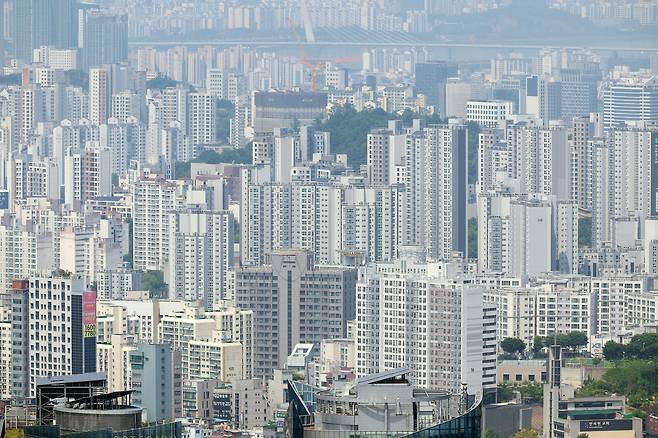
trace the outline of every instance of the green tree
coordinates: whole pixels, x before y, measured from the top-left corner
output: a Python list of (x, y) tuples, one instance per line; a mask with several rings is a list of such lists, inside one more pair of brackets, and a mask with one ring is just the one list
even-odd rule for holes
[(175, 87), (179, 82), (172, 79), (167, 76), (159, 75), (154, 78), (147, 81), (146, 84), (147, 89), (155, 89), (162, 90), (166, 88)]
[(151, 298), (166, 298), (168, 295), (168, 286), (164, 279), (164, 275), (162, 271), (147, 271), (142, 273), (141, 277), (141, 281), (140, 288), (143, 290), (148, 290)]
[(610, 340), (604, 345), (603, 350), (603, 354), (606, 359), (612, 361), (620, 360), (624, 358), (625, 354), (625, 349), (623, 345), (614, 341)]
[(579, 433), (577, 436), (577, 438), (589, 438), (589, 435), (586, 433)]
[(478, 167), (479, 145), (479, 140), (480, 126), (475, 122), (469, 122), (468, 127), (468, 184), (475, 184), (478, 179)]
[(658, 358), (658, 335), (655, 333), (642, 333), (644, 334), (635, 335), (625, 347), (625, 353), (627, 357), (638, 359), (654, 359)]
[(523, 429), (511, 435), (510, 434), (510, 438), (539, 438), (539, 432), (533, 429)]
[(487, 428), (484, 433), (484, 438), (497, 438), (500, 436), (495, 431), (489, 428)]
[(592, 228), (592, 222), (591, 218), (578, 218), (578, 244), (580, 248), (590, 248), (592, 241), (591, 234)]
[(227, 100), (216, 100), (216, 116), (215, 121), (217, 141), (228, 143), (230, 136), (230, 123), (235, 114), (235, 109), (233, 103)]
[(425, 115), (406, 110), (402, 115), (387, 113), (381, 108), (358, 111), (351, 105), (335, 107), (329, 117), (323, 121), (316, 119), (313, 124), (318, 130), (330, 132), (333, 154), (348, 154), (348, 164), (356, 169), (367, 162), (367, 136), (371, 129), (386, 128), (389, 120), (402, 119), (405, 126), (410, 126), (412, 119), (421, 119), (427, 124), (438, 124), (446, 122), (435, 115)]
[(617, 361), (614, 367), (607, 370), (605, 374), (599, 379), (590, 379), (584, 382), (578, 393), (579, 396), (598, 396), (616, 394), (622, 394), (626, 395), (629, 406), (639, 407), (655, 403), (656, 397), (658, 393), (658, 368), (655, 357), (654, 360), (625, 360)]
[(543, 349), (547, 347), (546, 340), (544, 337), (539, 336), (535, 336), (533, 339), (533, 345), (532, 349), (534, 353), (538, 353), (542, 351)]
[(564, 335), (558, 335), (558, 344), (571, 350), (575, 351), (587, 345), (589, 341), (587, 334), (583, 332), (571, 332)]
[(501, 341), (500, 345), (504, 352), (508, 354), (512, 354), (521, 353), (526, 349), (526, 345), (521, 339), (515, 338), (506, 338)]
[(175, 178), (190, 178), (191, 167), (191, 163), (197, 163), (216, 164), (223, 163), (250, 164), (252, 161), (252, 143), (250, 143), (243, 148), (235, 149), (226, 149), (220, 153), (210, 150), (203, 150), (195, 159), (190, 162), (177, 162), (175, 165)]
[(468, 227), (467, 231), (468, 237), (468, 257), (475, 260), (478, 256), (478, 225), (477, 218), (470, 218), (468, 221)]

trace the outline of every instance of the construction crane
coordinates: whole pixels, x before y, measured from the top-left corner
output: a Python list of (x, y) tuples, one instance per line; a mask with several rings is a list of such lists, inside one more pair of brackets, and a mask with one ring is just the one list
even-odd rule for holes
[[(289, 18), (289, 25), (298, 44), (300, 55), (300, 59), (303, 65), (307, 67), (311, 76), (311, 88), (313, 92), (317, 92), (317, 79), (321, 70), (321, 62), (314, 63), (307, 58), (305, 52), (304, 45), (291, 18)], [(309, 26), (304, 25), (305, 29), (307, 42), (309, 41), (309, 33), (314, 42), (314, 36), (312, 26), (310, 26), (310, 17), (309, 20)], [(308, 11), (305, 6), (306, 2), (302, 0), (302, 17), (303, 21), (304, 10), (306, 9), (306, 13), (308, 16)]]
[[(299, 47), (300, 57), (302, 64), (308, 68), (311, 78), (311, 90), (315, 93), (318, 89), (318, 78), (323, 68), (324, 61), (319, 60), (315, 62), (310, 61), (306, 56), (304, 47), (304, 43), (298, 34), (297, 30), (292, 21), (292, 17), (289, 17), (289, 26), (292, 30)], [(307, 0), (300, 0), (300, 14), (305, 34), (306, 43), (316, 43), (315, 35), (307, 3)], [(358, 57), (352, 57), (348, 58), (339, 58), (332, 61), (335, 63), (350, 63), (357, 62), (361, 59)]]

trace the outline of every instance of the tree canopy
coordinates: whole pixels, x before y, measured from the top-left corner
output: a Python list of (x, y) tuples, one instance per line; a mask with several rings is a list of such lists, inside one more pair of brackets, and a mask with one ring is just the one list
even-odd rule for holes
[(658, 358), (658, 335), (654, 332), (635, 335), (628, 344), (624, 345), (613, 341), (608, 341), (604, 346), (603, 353), (605, 358), (609, 360), (631, 359), (646, 360), (654, 360)]
[(402, 114), (388, 113), (380, 108), (357, 111), (352, 105), (336, 106), (326, 121), (316, 120), (315, 126), (320, 130), (330, 132), (331, 136), (332, 151), (336, 154), (348, 154), (348, 165), (356, 169), (360, 166), (367, 163), (367, 136), (371, 129), (386, 128), (389, 120), (402, 120), (404, 126), (411, 126), (413, 119), (423, 119), (427, 125), (446, 123), (437, 115), (429, 115), (419, 114), (407, 109)]
[(151, 298), (164, 298), (168, 296), (168, 286), (164, 279), (164, 275), (162, 271), (147, 271), (142, 273), (141, 277), (141, 281), (140, 288), (143, 290), (148, 290)]
[(533, 341), (533, 351), (538, 352), (547, 347), (554, 345), (559, 345), (572, 351), (576, 351), (588, 344), (589, 339), (586, 333), (582, 332), (569, 332), (571, 333), (563, 334), (551, 335), (544, 337), (535, 337)]
[(585, 382), (579, 391), (578, 396), (599, 396), (615, 394), (622, 394), (626, 395), (630, 406), (640, 407), (655, 403), (658, 392), (658, 366), (655, 360), (627, 360), (617, 361), (614, 367), (607, 370), (605, 374), (599, 379), (590, 379)]
[(504, 352), (508, 354), (512, 354), (521, 353), (526, 349), (526, 345), (521, 339), (515, 338), (506, 338), (501, 341), (500, 345)]
[(179, 82), (170, 78), (166, 76), (159, 75), (154, 78), (147, 81), (146, 84), (147, 89), (155, 89), (162, 90), (171, 87), (175, 87)]
[(220, 153), (210, 150), (203, 150), (195, 159), (190, 162), (177, 162), (175, 168), (175, 174), (176, 178), (189, 178), (191, 169), (190, 163), (197, 163), (215, 164), (224, 163), (249, 164), (252, 162), (252, 145), (250, 142), (246, 147), (238, 149), (227, 149)]

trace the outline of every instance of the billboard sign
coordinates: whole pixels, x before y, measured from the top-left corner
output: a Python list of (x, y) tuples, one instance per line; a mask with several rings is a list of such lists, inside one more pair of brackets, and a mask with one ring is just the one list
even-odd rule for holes
[(96, 323), (96, 291), (83, 291), (83, 338), (92, 338), (96, 337), (97, 328)]

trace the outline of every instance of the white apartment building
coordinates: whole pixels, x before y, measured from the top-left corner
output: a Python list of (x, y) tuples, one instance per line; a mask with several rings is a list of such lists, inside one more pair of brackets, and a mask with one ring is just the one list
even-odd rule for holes
[(110, 159), (110, 164), (111, 174), (119, 176), (125, 175), (128, 169), (129, 149), (129, 144), (128, 127), (122, 119), (113, 116), (107, 120), (107, 123), (100, 126), (99, 131), (99, 143), (100, 147), (109, 151)]
[(111, 96), (112, 88), (110, 72), (104, 68), (91, 68), (89, 71), (89, 118), (92, 123), (99, 126), (106, 123), (111, 114)]
[(170, 214), (178, 209), (181, 202), (179, 198), (179, 191), (176, 183), (156, 178), (142, 178), (131, 184), (131, 193), (133, 204), (133, 263), (134, 269), (143, 271), (154, 270), (164, 270), (169, 255), (170, 223)]
[(225, 279), (227, 271), (233, 267), (234, 261), (233, 249), (234, 245), (234, 219), (232, 213), (225, 211), (218, 212), (204, 211), (188, 211), (170, 214), (168, 263), (166, 268), (171, 299), (200, 300), (209, 311), (215, 303), (226, 298), (223, 294), (226, 283)]
[(97, 343), (96, 350), (96, 372), (105, 372), (107, 375), (107, 383), (108, 391), (112, 392), (117, 391), (123, 391), (132, 389), (132, 371), (130, 357), (130, 353), (136, 350), (133, 337), (128, 335), (118, 334), (113, 334), (109, 343)]
[(172, 345), (175, 349), (184, 349), (188, 342), (195, 340), (212, 340), (214, 331), (216, 326), (216, 322), (213, 318), (207, 317), (203, 313), (202, 309), (190, 306), (185, 308), (182, 312), (172, 313), (163, 313), (158, 324), (158, 342)]
[(14, 203), (24, 201), (28, 198), (35, 197), (50, 199), (59, 199), (60, 195), (59, 184), (59, 170), (57, 165), (52, 159), (36, 159), (31, 156), (11, 156), (5, 165), (5, 169), (9, 194), (9, 204), (13, 207)]
[(99, 300), (121, 300), (126, 298), (127, 292), (132, 291), (139, 290), (140, 286), (141, 275), (137, 272), (126, 268), (120, 268), (116, 269), (108, 269), (101, 271), (96, 271), (95, 276), (97, 292)]
[(111, 116), (122, 123), (127, 123), (132, 120), (140, 120), (141, 116), (141, 108), (140, 95), (136, 93), (127, 90), (120, 93), (112, 95), (112, 105)]
[(223, 382), (234, 382), (244, 378), (242, 344), (235, 342), (224, 342), (212, 340), (191, 340), (182, 348), (182, 371), (184, 380), (207, 379), (217, 379)]
[(451, 126), (431, 126), (407, 136), (407, 150), (405, 156), (405, 184), (404, 227), (402, 231), (405, 244), (424, 246), (429, 257), (439, 260), (449, 260), (455, 251), (461, 251), (465, 256), (467, 251), (466, 236), (467, 170), (467, 130), (464, 126), (453, 125)]
[(76, 201), (84, 202), (95, 197), (108, 196), (112, 194), (112, 177), (111, 166), (107, 164), (111, 162), (111, 154), (109, 150), (100, 147), (98, 143), (94, 143), (81, 150), (70, 150), (68, 155), (64, 157), (64, 199), (66, 204), (72, 205)]
[(148, 343), (159, 343), (159, 325), (162, 315), (173, 315), (184, 311), (191, 304), (181, 301), (155, 300), (146, 300), (115, 300), (99, 301), (97, 309), (98, 336), (99, 342), (110, 343), (112, 334), (122, 334), (134, 336), (137, 342)]
[[(37, 273), (41, 267), (47, 267), (49, 263), (52, 263), (52, 253), (44, 252), (39, 251), (41, 239), (36, 233), (17, 224), (0, 224), (0, 294), (7, 293), (10, 289), (13, 280), (26, 278)], [(48, 236), (44, 236), (46, 239), (45, 243), (49, 243)]]
[(12, 352), (13, 348), (12, 343), (12, 325), (11, 321), (8, 320), (0, 322), (0, 396), (5, 399), (10, 399), (12, 396)]
[(321, 264), (340, 264), (341, 260), (340, 242), (341, 230), (341, 216), (336, 213), (341, 211), (342, 188), (334, 186), (304, 183), (302, 184), (268, 184), (250, 185), (243, 193), (243, 208), (248, 208), (249, 214), (241, 226), (243, 239), (241, 260), (244, 265), (261, 265), (265, 263), (266, 254), (278, 249), (293, 248), (307, 249), (313, 251), (317, 262)]
[(84, 303), (88, 300), (95, 300), (95, 296), (86, 293), (83, 278), (30, 277), (29, 282), (29, 319), (23, 319), (21, 329), (24, 334), (29, 333), (29, 357), (22, 359), (27, 361), (29, 370), (29, 396), (35, 397), (37, 378), (48, 376), (78, 374), (96, 371), (96, 334), (83, 329), (83, 313)]
[(214, 143), (216, 138), (215, 126), (216, 100), (214, 96), (209, 93), (189, 93), (189, 124), (190, 134), (193, 145), (206, 145)]
[[(254, 323), (254, 313), (250, 310), (243, 310), (233, 307), (226, 307), (206, 314), (214, 319), (216, 323), (215, 329), (214, 338), (226, 342), (236, 342), (241, 344), (242, 350), (242, 362), (244, 378), (252, 378), (254, 369), (253, 359), (255, 346)], [(233, 304), (233, 298), (229, 301)]]
[(557, 270), (564, 273), (576, 273), (578, 265), (578, 251), (577, 238), (578, 234), (577, 205), (572, 201), (556, 201), (554, 197), (537, 196), (533, 197), (515, 197), (507, 194), (481, 193), (478, 197), (478, 271), (483, 272), (497, 272), (512, 276), (519, 277)]
[(610, 227), (613, 219), (623, 217), (639, 219), (640, 239), (645, 235), (645, 219), (658, 215), (658, 208), (655, 201), (657, 189), (653, 187), (652, 180), (658, 172), (658, 168), (653, 162), (653, 153), (658, 135), (649, 129), (629, 129), (611, 131), (609, 140), (595, 142), (592, 147), (592, 238), (594, 248), (598, 248), (605, 242), (610, 242), (612, 238)]
[(357, 284), (356, 327), (356, 375), (361, 376), (405, 366), (411, 367), (414, 384), (421, 387), (459, 392), (462, 383), (467, 384), (469, 393), (495, 387), (496, 363), (496, 349), (495, 308), (482, 302), (483, 289), (473, 284), (471, 279), (449, 279), (437, 274), (430, 266), (405, 258), (389, 263), (379, 263), (360, 270)]

